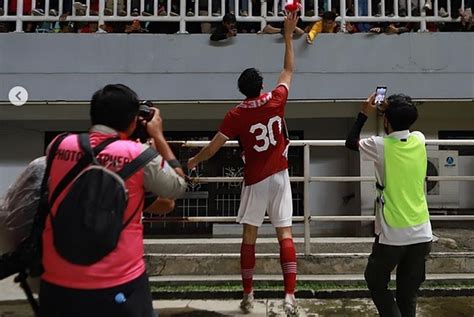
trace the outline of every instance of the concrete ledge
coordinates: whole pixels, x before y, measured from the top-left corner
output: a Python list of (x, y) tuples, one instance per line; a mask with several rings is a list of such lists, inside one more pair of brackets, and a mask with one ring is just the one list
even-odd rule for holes
[[(191, 284), (198, 285), (221, 285), (224, 283), (232, 283), (241, 284), (241, 275), (235, 275), (196, 275), (158, 276), (150, 276), (149, 280), (152, 285), (157, 286), (169, 286), (171, 282), (173, 285), (187, 285)], [(321, 274), (307, 275), (299, 274), (297, 278), (299, 283), (303, 282), (316, 283), (336, 283), (342, 285), (351, 285), (365, 283), (364, 274)], [(474, 274), (427, 274), (425, 284), (434, 283), (452, 284), (465, 283), (472, 283), (474, 287)], [(256, 283), (263, 282), (269, 285), (280, 285), (283, 279), (281, 274), (276, 275), (254, 275), (254, 280)], [(396, 275), (392, 274), (391, 279), (396, 280)]]
[[(158, 299), (162, 300), (171, 299), (242, 299), (242, 291), (196, 291), (174, 292), (159, 292), (152, 292), (153, 299)], [(337, 290), (317, 291), (308, 290), (300, 291), (295, 292), (296, 297), (300, 299), (309, 299), (313, 298), (324, 299), (361, 298), (370, 298), (370, 293), (368, 290), (360, 289)], [(441, 297), (474, 296), (474, 289), (466, 288), (467, 289), (457, 288), (448, 289), (446, 288), (421, 288), (419, 291), (419, 297)], [(285, 297), (283, 291), (263, 290), (254, 291), (256, 298), (263, 298), (276, 299)]]
[[(147, 254), (145, 258), (147, 263), (148, 271), (151, 276), (158, 275), (230, 275), (240, 273), (239, 254)], [(307, 256), (298, 253), (298, 273), (303, 274), (363, 274), (369, 253), (326, 253)], [(474, 273), (474, 252), (433, 252), (429, 257), (427, 264), (427, 273), (439, 274), (454, 273)], [(280, 274), (281, 270), (279, 258), (279, 254), (257, 254), (256, 274)]]
[[(212, 254), (231, 253), (240, 253), (241, 238), (210, 238), (208, 239), (148, 239), (144, 241), (145, 253), (173, 254), (201, 254), (208, 253)], [(371, 253), (374, 238), (364, 237), (331, 237), (327, 238), (310, 238), (312, 252), (317, 254), (326, 253)], [(432, 246), (432, 252), (457, 252), (474, 251), (474, 249), (465, 246), (461, 247), (452, 239), (436, 239)], [(258, 238), (256, 246), (256, 251), (261, 254), (268, 253), (279, 253), (279, 245), (276, 238)], [(304, 238), (295, 238), (294, 240), (296, 251), (302, 253), (304, 252)]]

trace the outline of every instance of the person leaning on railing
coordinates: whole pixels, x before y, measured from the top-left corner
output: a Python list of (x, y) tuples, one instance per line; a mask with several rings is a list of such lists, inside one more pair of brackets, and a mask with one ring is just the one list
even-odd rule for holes
[[(417, 292), (425, 277), (425, 262), (431, 250), (432, 232), (426, 197), (424, 189), (427, 167), (427, 158), (424, 135), (417, 131), (411, 133), (409, 129), (418, 117), (418, 112), (410, 97), (401, 94), (389, 96), (386, 103), (379, 104), (379, 108), (383, 115), (384, 127), (387, 137), (377, 136), (360, 139), (360, 132), (369, 115), (376, 112), (378, 106), (374, 103), (376, 94), (372, 94), (365, 102), (346, 140), (346, 147), (359, 152), (363, 160), (374, 162), (377, 194), (376, 203), (375, 239), (365, 272), (365, 278), (373, 300), (381, 316), (392, 317), (415, 317)], [(396, 268), (396, 301), (388, 287), (391, 277), (391, 272)]]
[(323, 13), (322, 20), (315, 23), (307, 29), (308, 34), (306, 40), (308, 44), (313, 44), (316, 37), (319, 33), (335, 33), (338, 31), (338, 27), (335, 21), (337, 15), (333, 12), (328, 11)]
[(231, 38), (237, 36), (237, 21), (235, 15), (228, 13), (223, 18), (223, 19), (222, 23), (218, 25), (211, 35), (210, 38), (211, 41), (219, 41)]

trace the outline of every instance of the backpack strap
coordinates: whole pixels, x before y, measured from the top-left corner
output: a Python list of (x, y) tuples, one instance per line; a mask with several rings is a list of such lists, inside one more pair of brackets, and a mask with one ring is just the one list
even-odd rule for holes
[(44, 176), (42, 180), (41, 187), (41, 191), (42, 195), (47, 189), (47, 186), (50, 173), (53, 160), (54, 160), (56, 153), (61, 143), (69, 134), (70, 133), (63, 133), (56, 137), (56, 138), (49, 149), (49, 153), (47, 155), (46, 162), (46, 166)]
[[(142, 152), (142, 153), (129, 163), (124, 166), (117, 174), (125, 181), (151, 161), (159, 155), (155, 150), (151, 148), (147, 148), (146, 150)], [(124, 228), (128, 225), (138, 212), (144, 201), (144, 194), (141, 200), (137, 207), (131, 216), (127, 220), (122, 227)]]
[(46, 161), (46, 166), (45, 170), (41, 184), (40, 190), (40, 194), (39, 211), (36, 215), (34, 220), (33, 231), (35, 228), (39, 229), (39, 232), (42, 232), (45, 224), (45, 221), (49, 212), (49, 208), (47, 208), (48, 202), (47, 189), (48, 191), (48, 184), (52, 163), (55, 157), (57, 151), (61, 143), (70, 133), (63, 133), (56, 137), (56, 138), (51, 145), (47, 154)]
[(133, 160), (127, 164), (119, 171), (116, 173), (125, 181), (135, 173), (158, 156), (158, 154), (155, 150), (151, 148), (148, 148), (144, 151), (138, 156)]
[[(67, 174), (63, 177), (54, 190), (51, 196), (50, 206), (53, 206), (56, 200), (62, 192), (80, 173), (83, 169), (87, 167), (96, 156), (110, 144), (118, 140), (118, 137), (114, 137), (106, 140), (101, 143), (91, 150), (93, 156), (87, 154), (81, 158)], [(90, 147), (90, 142), (88, 138), (88, 134), (87, 133), (78, 135), (79, 143), (81, 142), (81, 137), (83, 140), (84, 134), (87, 138)]]
[(133, 213), (127, 220), (123, 225), (122, 230), (129, 224), (138, 212), (144, 201), (144, 196), (143, 194), (140, 202), (137, 207)]

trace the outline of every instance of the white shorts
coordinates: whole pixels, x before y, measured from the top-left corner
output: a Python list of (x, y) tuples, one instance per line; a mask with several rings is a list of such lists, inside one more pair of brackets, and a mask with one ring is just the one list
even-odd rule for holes
[(243, 187), (242, 189), (240, 206), (237, 218), (237, 222), (247, 224), (258, 227), (262, 225), (266, 211), (274, 227), (288, 227), (292, 225), (293, 208), (291, 187), (289, 178), (288, 169), (274, 174), (255, 184)]

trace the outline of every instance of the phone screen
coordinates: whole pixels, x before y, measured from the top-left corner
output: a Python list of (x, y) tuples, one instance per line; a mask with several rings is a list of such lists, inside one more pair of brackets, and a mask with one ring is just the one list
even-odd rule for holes
[(376, 89), (375, 104), (378, 105), (382, 104), (384, 101), (386, 96), (387, 88), (386, 86), (378, 86)]

